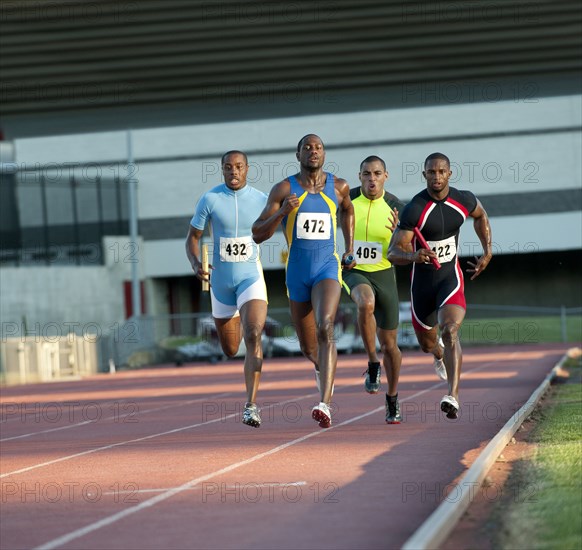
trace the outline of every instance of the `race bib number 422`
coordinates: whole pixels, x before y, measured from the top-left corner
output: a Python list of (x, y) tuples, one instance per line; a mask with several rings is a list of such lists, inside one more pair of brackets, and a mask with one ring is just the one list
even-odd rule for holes
[(457, 251), (456, 247), (455, 238), (456, 237), (452, 236), (450, 238), (439, 241), (427, 241), (427, 243), (431, 249), (436, 253), (437, 259), (441, 264), (452, 261), (456, 256)]
[(331, 234), (331, 215), (328, 213), (316, 213), (304, 212), (298, 214), (296, 226), (297, 234), (297, 239), (324, 240), (329, 239)]

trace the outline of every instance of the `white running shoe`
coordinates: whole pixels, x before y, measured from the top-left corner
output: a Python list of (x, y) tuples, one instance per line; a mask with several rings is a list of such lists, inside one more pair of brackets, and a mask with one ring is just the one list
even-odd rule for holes
[(444, 412), (449, 419), (455, 419), (459, 416), (457, 414), (459, 409), (459, 405), (457, 401), (453, 396), (449, 395), (445, 395), (442, 399), (440, 403), (440, 407), (442, 412)]
[[(441, 380), (446, 381), (448, 380), (445, 364), (443, 359), (437, 359), (435, 356), (433, 365), (437, 375)], [(442, 338), (439, 338), (439, 346), (444, 347), (443, 343)]]
[(328, 406), (325, 402), (321, 402), (316, 406), (312, 410), (312, 418), (317, 422), (321, 428), (329, 428), (331, 425), (331, 414)]

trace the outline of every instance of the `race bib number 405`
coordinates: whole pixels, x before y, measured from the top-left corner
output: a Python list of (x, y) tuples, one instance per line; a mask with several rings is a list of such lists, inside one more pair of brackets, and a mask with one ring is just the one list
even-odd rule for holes
[(374, 264), (379, 263), (382, 259), (382, 243), (362, 241), (356, 240), (354, 243), (354, 253), (356, 262), (360, 265), (367, 264)]
[(297, 234), (297, 239), (324, 240), (329, 239), (331, 234), (331, 217), (329, 213), (314, 213), (304, 212), (298, 214), (296, 226)]
[(220, 238), (220, 260), (224, 262), (236, 262), (257, 261), (257, 247), (250, 236), (248, 237), (235, 237), (231, 238), (223, 237)]
[(441, 264), (452, 261), (456, 256), (457, 250), (454, 236), (440, 241), (427, 241), (427, 243), (431, 249), (436, 253), (437, 259)]

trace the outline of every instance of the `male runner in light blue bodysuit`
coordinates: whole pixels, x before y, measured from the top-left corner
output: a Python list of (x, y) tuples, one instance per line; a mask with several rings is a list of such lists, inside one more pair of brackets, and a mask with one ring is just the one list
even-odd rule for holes
[[(243, 423), (258, 428), (261, 422), (260, 412), (256, 404), (256, 394), (258, 389), (263, 359), (263, 354), (261, 337), (267, 314), (267, 293), (257, 245), (252, 241), (251, 226), (266, 205), (267, 195), (246, 184), (248, 165), (247, 156), (239, 151), (228, 151), (222, 158), (222, 168), (224, 183), (213, 188), (200, 198), (190, 225), (186, 245), (186, 252), (196, 276), (201, 280), (210, 281), (212, 312), (222, 349), (227, 356), (232, 357), (238, 352), (242, 336), (245, 342), (246, 352), (244, 367), (247, 398), (242, 419)], [(203, 270), (201, 261), (200, 242), (206, 223), (210, 224), (213, 246), (210, 272)]]

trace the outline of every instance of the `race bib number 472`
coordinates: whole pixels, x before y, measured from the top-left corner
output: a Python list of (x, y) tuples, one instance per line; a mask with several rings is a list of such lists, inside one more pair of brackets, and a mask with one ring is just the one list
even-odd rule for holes
[(329, 239), (331, 234), (331, 215), (328, 213), (316, 213), (304, 212), (298, 214), (296, 226), (297, 234), (297, 239), (324, 240)]

